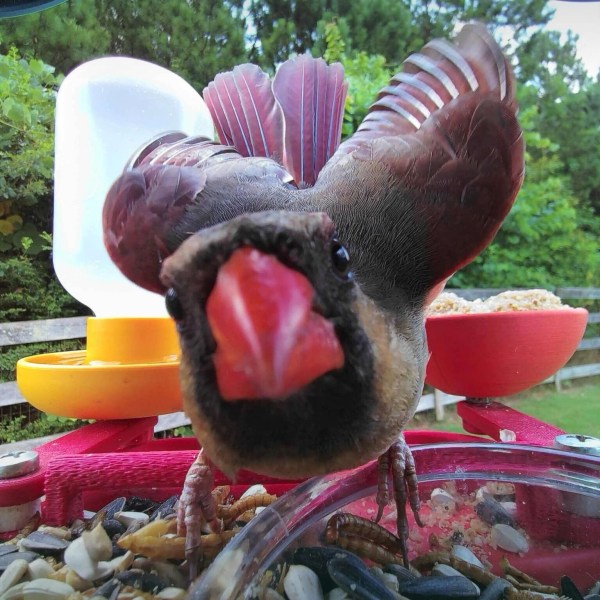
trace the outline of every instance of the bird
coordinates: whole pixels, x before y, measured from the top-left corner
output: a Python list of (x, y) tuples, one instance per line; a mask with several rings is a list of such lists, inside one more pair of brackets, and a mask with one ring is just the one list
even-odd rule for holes
[(524, 145), (510, 63), (484, 25), (470, 22), (450, 41), (436, 38), (406, 59), (401, 69), (379, 93), (357, 131), (340, 143), (346, 87), (342, 66), (303, 54), (281, 64), (273, 79), (250, 63), (220, 74), (203, 91), (220, 141), (170, 132), (151, 141), (131, 159), (107, 195), (103, 211), (104, 242), (110, 257), (126, 276), (146, 289), (164, 294), (168, 312), (177, 324), (181, 347), (181, 381), (183, 404), (202, 449), (189, 471), (179, 503), (179, 531), (186, 534), (186, 556), (192, 564), (198, 556), (202, 518), (213, 531), (220, 528), (210, 493), (214, 466), (233, 478), (241, 468), (274, 477), (303, 478), (350, 468), (378, 459), (377, 520), (393, 498), (397, 506), (397, 526), (404, 562), (408, 564), (406, 503), (420, 525), (416, 466), (402, 433), (419, 403), (428, 356), (424, 325), (426, 306), (454, 272), (469, 263), (490, 244), (514, 202), (524, 177)]

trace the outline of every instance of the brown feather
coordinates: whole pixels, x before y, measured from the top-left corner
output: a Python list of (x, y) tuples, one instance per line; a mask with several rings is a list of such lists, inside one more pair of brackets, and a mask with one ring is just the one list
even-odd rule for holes
[(285, 124), (285, 147), (284, 164), (291, 172), (298, 186), (302, 188), (313, 185), (319, 173), (336, 149), (340, 139), (344, 103), (347, 85), (343, 82), (343, 69), (339, 62), (328, 66), (323, 59), (314, 59), (309, 55), (301, 55), (280, 65), (273, 82), (273, 92), (283, 112)]
[[(330, 215), (355, 258), (356, 274), (365, 292), (382, 307), (397, 312), (408, 301), (421, 303), (430, 289), (473, 259), (492, 239), (512, 204), (522, 181), (524, 150), (521, 131), (517, 122), (513, 80), (510, 67), (495, 42), (482, 25), (466, 25), (453, 44), (437, 40), (426, 45), (421, 53), (408, 59), (403, 69), (378, 96), (358, 132), (340, 146), (321, 171), (314, 187), (293, 190), (290, 181), (306, 182), (321, 169), (318, 161), (334, 147), (334, 134), (315, 139), (314, 130), (334, 132), (341, 121), (339, 66), (326, 66), (324, 62), (303, 55), (281, 66), (273, 85), (296, 151), (286, 149), (286, 156), (293, 156), (292, 174), (268, 158), (243, 157), (233, 149), (201, 139), (179, 140), (154, 150), (142, 159), (144, 164), (193, 165), (202, 172), (203, 186), (192, 200), (186, 196), (186, 210), (165, 210), (157, 220), (142, 192), (134, 194), (138, 209), (108, 210), (105, 222), (107, 240), (129, 236), (154, 238), (154, 244), (135, 238), (119, 246), (147, 253), (125, 274), (152, 289), (159, 289), (156, 279), (160, 261), (191, 233), (246, 212), (269, 210), (324, 211)], [(168, 206), (180, 206), (170, 196), (174, 178), (162, 178), (156, 195)], [(325, 87), (331, 115), (320, 109)], [(123, 225), (134, 216), (146, 226)], [(112, 254), (122, 269), (125, 263), (117, 251)], [(143, 268), (149, 271), (145, 276), (134, 272)], [(328, 150), (323, 155), (323, 141), (327, 140)], [(323, 126), (328, 117), (330, 128)]]
[(236, 67), (230, 72), (220, 74), (204, 89), (203, 96), (211, 113), (221, 143), (234, 147), (243, 156), (252, 156), (273, 157), (281, 162), (283, 155), (283, 115), (275, 100), (268, 75), (255, 65), (246, 64)]

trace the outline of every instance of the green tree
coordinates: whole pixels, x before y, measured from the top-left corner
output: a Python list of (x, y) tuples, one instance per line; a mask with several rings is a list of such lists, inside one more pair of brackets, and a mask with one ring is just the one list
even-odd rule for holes
[(54, 75), (54, 69), (37, 59), (22, 60), (16, 50), (12, 48), (7, 55), (0, 56), (0, 252), (20, 252), (24, 249), (23, 240), (28, 239), (26, 251), (31, 255), (41, 251), (44, 244), (42, 232), (49, 227), (53, 168), (53, 134), (55, 93), (60, 79)]
[(527, 149), (526, 160), (527, 168), (525, 180), (514, 206), (492, 244), (472, 263), (452, 277), (452, 285), (462, 287), (523, 287), (584, 286), (597, 284), (597, 274), (600, 269), (599, 238), (581, 228), (576, 199), (573, 195), (558, 154), (558, 146), (535, 130), (536, 109), (532, 107), (523, 112), (521, 119), (524, 129)]
[(0, 20), (0, 51), (6, 54), (12, 46), (18, 48), (24, 55), (34, 57), (53, 65), (59, 73), (66, 74), (79, 64), (91, 58), (103, 55), (109, 52), (110, 36), (98, 19), (97, 7), (93, 0), (70, 0), (49, 9), (20, 17)]
[(565, 95), (557, 105), (560, 111), (553, 128), (550, 117), (540, 124), (540, 131), (551, 136), (559, 144), (561, 158), (565, 167), (565, 171), (570, 177), (573, 190), (582, 206), (593, 212), (596, 235), (600, 238), (600, 79), (587, 82), (580, 90)]
[(572, 189), (580, 205), (582, 216), (585, 211), (590, 211), (600, 217), (600, 155), (598, 151), (600, 140), (600, 81), (590, 78), (576, 53), (576, 36), (570, 32), (564, 39), (556, 31), (539, 31), (517, 49), (518, 62), (517, 73), (522, 83), (518, 93), (521, 106), (536, 106), (535, 127), (541, 134), (557, 143), (562, 173), (569, 177)]
[(344, 138), (352, 134), (364, 119), (377, 91), (387, 85), (393, 73), (386, 63), (386, 59), (380, 55), (369, 55), (365, 52), (355, 52), (349, 57), (345, 52), (345, 46), (338, 21), (324, 24), (324, 39), (326, 46), (322, 54), (327, 62), (341, 62), (344, 67), (345, 78), (348, 83), (348, 89), (345, 106), (342, 134)]
[(312, 47), (314, 43), (317, 24), (327, 9), (327, 0), (250, 0), (248, 7), (251, 24), (250, 43), (250, 58), (268, 68), (273, 68), (294, 53), (303, 53)]
[(577, 56), (577, 36), (569, 31), (564, 39), (559, 32), (550, 30), (538, 30), (515, 48), (516, 62), (515, 69), (518, 80), (536, 91), (538, 98), (544, 96), (559, 97), (569, 90), (577, 89), (587, 80), (587, 74), (583, 65)]
[(313, 54), (319, 54), (319, 42), (323, 19), (331, 20), (335, 15), (341, 31), (344, 31), (349, 54), (359, 51), (371, 56), (384, 56), (387, 63), (397, 66), (404, 60), (411, 51), (417, 49), (414, 43), (414, 25), (409, 7), (404, 2), (390, 2), (386, 0), (363, 0), (359, 2), (352, 0), (338, 0), (332, 2), (328, 11), (317, 24), (316, 44), (313, 48)]
[(228, 69), (246, 60), (245, 37), (245, 21), (242, 15), (242, 0), (146, 0), (142, 3), (135, 0), (70, 0), (65, 3), (38, 13), (0, 22), (0, 36), (4, 41), (0, 49), (5, 51), (13, 44), (27, 56), (33, 56), (56, 66), (59, 71), (65, 74), (82, 62), (106, 54), (131, 56), (153, 62), (175, 71), (200, 90), (220, 71)]
[(572, 189), (582, 208), (592, 212), (596, 218), (600, 217), (600, 154), (598, 150), (600, 143), (600, 80), (594, 81), (588, 78), (581, 81), (571, 90), (559, 75), (548, 80), (542, 93), (534, 84), (523, 87), (521, 105), (537, 105), (538, 109), (535, 120), (535, 127), (543, 135), (550, 138), (558, 144), (558, 151), (562, 165), (562, 172), (569, 177)]
[(242, 15), (243, 0), (143, 0), (94, 0), (97, 8), (99, 21), (106, 29), (110, 37), (109, 52), (113, 54), (125, 54), (157, 63), (175, 71), (199, 90), (211, 81), (218, 72), (229, 69), (246, 60), (245, 39), (245, 21)]
[(50, 239), (48, 232), (51, 222), (54, 135), (53, 135), (55, 92), (61, 78), (54, 75), (54, 69), (37, 59), (23, 60), (14, 48), (6, 55), (0, 55), (0, 321), (80, 314), (86, 310), (64, 291), (55, 279), (49, 259)]
[(552, 13), (547, 7), (547, 0), (514, 0), (510, 2), (499, 2), (495, 0), (446, 0), (435, 2), (420, 0), (400, 0), (396, 2), (383, 0), (252, 0), (249, 5), (249, 17), (252, 25), (250, 38), (252, 42), (251, 58), (272, 69), (292, 52), (300, 53), (311, 51), (315, 54), (322, 54), (325, 44), (323, 40), (325, 23), (335, 20), (338, 24), (349, 54), (355, 51), (363, 51), (368, 54), (384, 56), (389, 64), (397, 65), (411, 52), (417, 50), (433, 37), (448, 36), (459, 23), (475, 19), (483, 21), (494, 31), (499, 29), (514, 42), (523, 43), (548, 22)]

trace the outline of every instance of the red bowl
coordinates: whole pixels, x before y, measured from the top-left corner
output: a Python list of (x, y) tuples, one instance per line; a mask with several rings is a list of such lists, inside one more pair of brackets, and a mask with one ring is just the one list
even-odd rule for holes
[(430, 357), (426, 371), (426, 383), (446, 393), (471, 397), (496, 397), (514, 394), (540, 383), (560, 369), (574, 353), (585, 331), (588, 312), (583, 308), (554, 310), (522, 311), (434, 315), (427, 317), (425, 324)]

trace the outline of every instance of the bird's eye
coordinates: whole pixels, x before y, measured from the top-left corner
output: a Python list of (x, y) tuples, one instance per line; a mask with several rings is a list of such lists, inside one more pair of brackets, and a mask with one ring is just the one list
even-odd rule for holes
[(175, 321), (179, 321), (183, 319), (184, 313), (183, 308), (176, 292), (172, 287), (167, 292), (165, 297), (165, 301), (166, 307), (168, 313)]
[(350, 274), (350, 257), (345, 247), (341, 244), (337, 238), (333, 238), (331, 246), (331, 254), (332, 264), (337, 274), (345, 278), (348, 278)]

